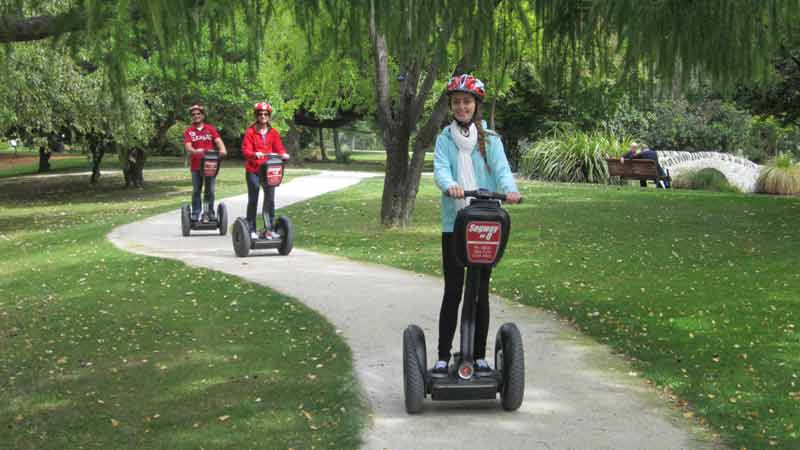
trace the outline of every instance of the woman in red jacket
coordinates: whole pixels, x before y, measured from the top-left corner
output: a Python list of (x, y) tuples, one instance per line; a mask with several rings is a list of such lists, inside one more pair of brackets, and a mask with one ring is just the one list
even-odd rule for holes
[[(260, 185), (259, 176), (259, 168), (262, 163), (266, 162), (270, 153), (275, 153), (280, 155), (282, 159), (288, 160), (289, 156), (283, 145), (278, 131), (271, 127), (270, 119), (273, 109), (268, 102), (259, 102), (254, 105), (254, 112), (256, 120), (246, 131), (242, 143), (242, 153), (245, 159), (245, 172), (248, 191), (247, 219), (251, 232), (252, 239), (258, 238), (256, 224), (257, 205)], [(275, 213), (274, 198), (274, 187), (265, 187), (263, 210), (268, 213), (270, 222), (274, 222)], [(271, 238), (275, 236), (270, 235), (263, 237)]]

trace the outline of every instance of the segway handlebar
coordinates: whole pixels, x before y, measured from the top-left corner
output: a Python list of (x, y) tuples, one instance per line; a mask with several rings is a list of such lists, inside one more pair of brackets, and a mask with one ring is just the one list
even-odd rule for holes
[(273, 152), (269, 152), (271, 153), (266, 153), (263, 155), (267, 158), (270, 158), (275, 157), (284, 160), (288, 159), (289, 155), (287, 154), (281, 154)]
[[(489, 200), (495, 200), (506, 201), (507, 199), (506, 194), (491, 192), (485, 189), (480, 189), (476, 190), (464, 190), (464, 198), (471, 197), (476, 199)], [(520, 197), (518, 203), (522, 203), (523, 199), (524, 198)], [(444, 194), (449, 195), (446, 190)]]

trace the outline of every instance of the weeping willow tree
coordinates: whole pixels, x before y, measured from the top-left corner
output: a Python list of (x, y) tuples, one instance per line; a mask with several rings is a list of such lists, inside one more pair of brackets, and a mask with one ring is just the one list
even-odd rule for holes
[[(135, 46), (133, 28), (140, 27), (169, 70), (180, 72), (190, 68), (177, 62), (180, 55), (213, 55), (230, 39), (240, 39), (253, 76), (257, 71), (260, 51), (265, 44), (264, 32), (276, 3), (292, 9), (309, 43), (308, 47), (354, 61), (374, 74), (376, 112), (388, 158), (380, 221), (387, 226), (404, 226), (410, 222), (424, 158), (448, 110), (441, 84), (454, 72), (475, 71), (488, 82), (490, 90), (502, 81), (502, 69), (521, 44), (531, 48), (537, 69), (552, 89), (559, 89), (588, 74), (610, 73), (609, 67), (623, 64), (623, 80), (659, 80), (662, 84), (679, 87), (694, 77), (709, 79), (719, 86), (729, 86), (741, 80), (759, 79), (768, 75), (770, 58), (794, 30), (792, 25), (800, 20), (800, 0), (705, 0), (315, 0), (8, 0), (0, 6), (0, 42), (16, 42), (78, 32), (95, 47), (116, 86), (124, 86), (130, 53)], [(198, 32), (209, 32), (209, 46), (198, 46)]]
[[(502, 2), (493, 0), (449, 2), (416, 0), (389, 1), (385, 0), (325, 1), (306, 0), (296, 2), (295, 14), (299, 23), (306, 31), (308, 39), (321, 44), (318, 51), (339, 53), (341, 58), (353, 58), (373, 73), (377, 119), (383, 145), (387, 154), (380, 220), (385, 226), (407, 226), (411, 220), (425, 156), (446, 116), (448, 107), (442, 84), (452, 73), (474, 71), (483, 61), (508, 59), (516, 47), (510, 44), (514, 35), (500, 32), (504, 25), (510, 25), (514, 13), (521, 10), (520, 2)], [(501, 63), (484, 68), (484, 78), (499, 79)]]

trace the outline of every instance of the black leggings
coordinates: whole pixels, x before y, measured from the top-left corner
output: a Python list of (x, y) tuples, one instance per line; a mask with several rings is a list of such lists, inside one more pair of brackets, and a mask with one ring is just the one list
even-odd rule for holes
[[(256, 219), (259, 190), (261, 186), (258, 173), (245, 172), (248, 191), (247, 219), (252, 231), (256, 231)], [(264, 187), (264, 196), (262, 210), (267, 212), (270, 221), (269, 225), (274, 226), (275, 210), (275, 205), (274, 201), (275, 187)]]
[[(444, 293), (440, 311), (439, 326), (438, 360), (449, 361), (452, 342), (458, 323), (459, 306), (461, 302), (465, 275), (465, 269), (458, 266), (455, 255), (452, 232), (442, 232), (443, 273), (445, 284)], [(489, 309), (488, 294), (491, 269), (484, 271), (485, 276), (481, 279), (476, 310), (476, 322), (474, 354), (474, 359), (481, 359), (485, 358), (490, 313)]]

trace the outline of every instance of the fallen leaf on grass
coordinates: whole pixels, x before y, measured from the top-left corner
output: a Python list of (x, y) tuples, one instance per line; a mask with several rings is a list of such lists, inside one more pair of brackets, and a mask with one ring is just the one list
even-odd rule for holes
[(110, 420), (112, 427), (116, 428), (117, 427), (121, 424), (120, 423), (118, 420), (112, 418)]
[(224, 416), (219, 416), (218, 419), (220, 422), (224, 422), (228, 420), (231, 417), (228, 415), (222, 415)]

